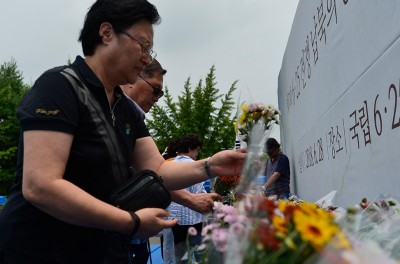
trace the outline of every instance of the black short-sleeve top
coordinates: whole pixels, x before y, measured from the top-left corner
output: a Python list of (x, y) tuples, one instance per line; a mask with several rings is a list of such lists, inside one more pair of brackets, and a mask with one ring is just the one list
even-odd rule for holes
[[(72, 66), (79, 75), (99, 104), (105, 117), (114, 130), (123, 159), (120, 164), (123, 175), (113, 175), (110, 152), (104, 141), (105, 134), (99, 132), (88, 108), (78, 97), (71, 83), (60, 73), (66, 66), (59, 67), (46, 71), (35, 83), (22, 100), (16, 112), (21, 125), (22, 132), (30, 130), (44, 130), (65, 132), (73, 135), (73, 141), (65, 171), (64, 178), (99, 199), (107, 202), (112, 191), (118, 184), (116, 177), (128, 177), (136, 139), (149, 136), (148, 130), (134, 104), (126, 97), (118, 86), (115, 89), (116, 99), (114, 105), (110, 106), (103, 85), (86, 63), (82, 57), (78, 56)], [(101, 256), (105, 240), (104, 231), (67, 224), (52, 217), (41, 211), (24, 199), (22, 192), (23, 136), (20, 137), (19, 150), (15, 183), (10, 192), (8, 201), (0, 216), (0, 249), (8, 248), (15, 252), (21, 250), (27, 254), (48, 254), (53, 250), (57, 254), (64, 257), (69, 256), (74, 252), (76, 259), (84, 259), (88, 258), (92, 261), (98, 257), (93, 254)], [(40, 252), (44, 247), (49, 247), (48, 253)], [(50, 262), (56, 261), (49, 255)]]

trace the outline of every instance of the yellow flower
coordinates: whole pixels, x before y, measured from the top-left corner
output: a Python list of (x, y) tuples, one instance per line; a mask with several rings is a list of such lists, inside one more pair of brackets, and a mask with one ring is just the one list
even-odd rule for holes
[(299, 205), (301, 209), (304, 213), (305, 214), (309, 216), (313, 216), (328, 221), (332, 221), (334, 220), (334, 216), (331, 212), (324, 210), (316, 205), (317, 204), (306, 202), (303, 203)]
[(243, 124), (246, 118), (246, 113), (244, 112), (242, 112), (239, 119), (239, 123), (242, 124)]
[(340, 231), (336, 233), (334, 239), (333, 237), (332, 243), (335, 248), (344, 249), (351, 249), (351, 244), (349, 240), (347, 238), (345, 234), (341, 231)]
[(277, 215), (274, 215), (272, 221), (274, 227), (277, 231), (283, 233), (281, 234), (286, 234), (287, 232), (287, 228), (285, 219)]
[(310, 215), (315, 215), (317, 208), (318, 208), (316, 204), (308, 202), (303, 202), (305, 203), (300, 204), (300, 207), (305, 214)]
[(279, 211), (284, 212), (285, 212), (286, 208), (293, 205), (291, 204), (293, 203), (283, 200), (279, 200), (278, 205), (278, 207)]
[(315, 249), (320, 250), (330, 241), (334, 234), (338, 232), (338, 227), (331, 221), (327, 218), (322, 218), (317, 215), (319, 214), (311, 213), (313, 214), (308, 214), (300, 210), (296, 210), (294, 213), (294, 218), (295, 228), (299, 233), (303, 241), (309, 242)]

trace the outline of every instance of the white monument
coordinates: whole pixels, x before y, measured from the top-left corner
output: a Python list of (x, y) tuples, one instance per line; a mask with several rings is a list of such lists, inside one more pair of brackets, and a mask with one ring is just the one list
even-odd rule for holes
[(291, 163), (293, 190), (299, 197), (313, 202), (333, 190), (337, 190), (335, 203), (342, 206), (358, 203), (362, 197), (374, 198), (380, 194), (400, 194), (400, 24), (397, 17), (400, 12), (400, 1), (356, 0), (308, 0), (299, 2), (280, 71), (278, 93), (281, 116), (281, 139), (284, 153), (288, 155)]

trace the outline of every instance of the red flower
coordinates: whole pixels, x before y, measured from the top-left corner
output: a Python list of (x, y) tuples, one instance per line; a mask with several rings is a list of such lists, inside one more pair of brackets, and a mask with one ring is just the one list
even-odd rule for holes
[(270, 249), (275, 250), (279, 249), (280, 245), (280, 241), (276, 238), (274, 230), (271, 226), (270, 224), (264, 222), (260, 222), (257, 228), (253, 231), (252, 236), (253, 239), (256, 239), (257, 243), (257, 244), (261, 244), (262, 246)]
[(271, 200), (264, 197), (260, 202), (258, 205), (258, 212), (265, 212), (267, 217), (271, 220), (274, 214), (274, 212), (277, 207), (277, 206), (274, 200)]

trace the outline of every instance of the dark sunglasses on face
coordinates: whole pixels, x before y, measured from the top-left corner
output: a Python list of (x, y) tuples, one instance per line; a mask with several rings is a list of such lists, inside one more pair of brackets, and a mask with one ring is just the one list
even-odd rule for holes
[(153, 88), (153, 95), (159, 98), (161, 98), (164, 94), (164, 93), (160, 88), (156, 87), (149, 82), (145, 79), (143, 77), (139, 76), (140, 79), (146, 82), (149, 86)]

